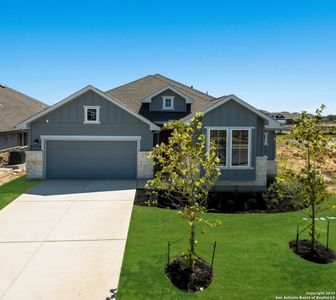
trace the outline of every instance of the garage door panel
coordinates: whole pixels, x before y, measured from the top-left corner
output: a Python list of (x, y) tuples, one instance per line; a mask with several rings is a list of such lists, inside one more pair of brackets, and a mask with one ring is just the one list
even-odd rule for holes
[(46, 168), (47, 178), (60, 179), (60, 178), (79, 179), (120, 179), (124, 178), (131, 179), (136, 178), (137, 146), (137, 142), (99, 141), (47, 141), (46, 154)]

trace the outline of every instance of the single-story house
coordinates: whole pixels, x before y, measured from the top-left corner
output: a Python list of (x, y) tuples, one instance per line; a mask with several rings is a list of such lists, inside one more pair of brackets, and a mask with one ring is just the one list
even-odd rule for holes
[(295, 118), (300, 118), (301, 116), (301, 114), (296, 112), (292, 113), (284, 111), (282, 112), (273, 112), (272, 115), (273, 119), (274, 119), (279, 123), (284, 125), (288, 125), (295, 124)]
[(231, 190), (265, 190), (267, 176), (274, 176), (277, 170), (275, 139), (275, 131), (282, 129), (279, 123), (234, 95), (221, 96), (217, 98), (158, 74), (147, 76), (104, 92), (92, 86), (87, 86), (45, 110), (19, 124), (18, 129), (29, 130), (27, 160), (27, 176), (31, 178), (66, 179), (147, 179), (153, 177), (153, 164), (147, 155), (156, 144), (166, 140), (170, 133), (162, 130), (162, 126), (166, 121), (179, 119), (187, 122), (198, 112), (203, 112), (203, 131), (207, 138), (207, 142), (215, 142), (220, 162), (221, 175), (216, 185), (216, 189)]
[(21, 93), (4, 85), (0, 85), (0, 150), (8, 149), (19, 146), (23, 146), (27, 145), (27, 129), (17, 129), (16, 126), (17, 124), (34, 115), (42, 111), (49, 106), (39, 101)]

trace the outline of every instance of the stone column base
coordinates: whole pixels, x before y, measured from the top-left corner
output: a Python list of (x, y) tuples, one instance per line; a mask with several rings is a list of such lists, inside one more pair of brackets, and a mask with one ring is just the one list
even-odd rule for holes
[(26, 177), (30, 179), (43, 179), (43, 152), (41, 151), (26, 151)]
[(153, 178), (153, 160), (148, 157), (150, 153), (150, 151), (140, 151), (138, 152), (137, 161), (137, 178), (140, 179), (148, 179)]

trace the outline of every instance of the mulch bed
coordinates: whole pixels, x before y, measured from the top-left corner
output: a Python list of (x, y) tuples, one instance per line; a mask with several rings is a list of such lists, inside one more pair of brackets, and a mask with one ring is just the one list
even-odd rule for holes
[(296, 244), (297, 244), (296, 240), (294, 240), (289, 243), (289, 245), (293, 252), (301, 257), (306, 260), (314, 262), (320, 264), (325, 264), (334, 262), (336, 259), (336, 252), (331, 249), (327, 249), (323, 244), (318, 243), (315, 245), (313, 253), (311, 253), (311, 241), (309, 240), (299, 240), (298, 243), (298, 250)]
[(207, 288), (210, 284), (212, 280), (213, 276), (211, 269), (209, 264), (200, 258), (196, 258), (193, 270), (190, 269), (183, 258), (184, 257), (179, 257), (171, 262), (165, 269), (166, 274), (174, 286), (175, 286), (181, 290), (188, 292), (193, 292), (202, 290)]

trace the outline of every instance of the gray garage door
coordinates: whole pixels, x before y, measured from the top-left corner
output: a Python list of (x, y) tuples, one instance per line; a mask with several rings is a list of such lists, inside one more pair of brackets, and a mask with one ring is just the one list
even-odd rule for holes
[(46, 154), (46, 174), (48, 179), (132, 179), (136, 178), (137, 153), (137, 146), (136, 142), (100, 141), (47, 141)]

